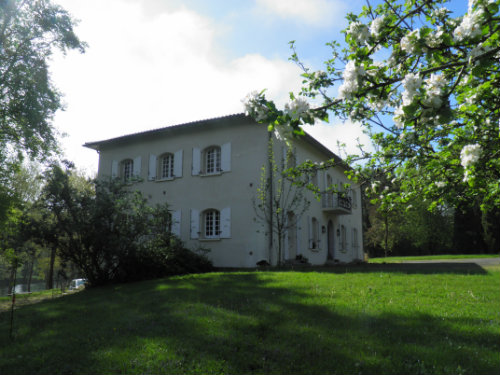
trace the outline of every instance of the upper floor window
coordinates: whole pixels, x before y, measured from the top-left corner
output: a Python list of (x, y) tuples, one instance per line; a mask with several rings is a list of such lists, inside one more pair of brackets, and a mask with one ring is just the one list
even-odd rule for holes
[(162, 179), (173, 178), (174, 176), (174, 155), (170, 153), (165, 154), (160, 157), (161, 172), (160, 174)]
[(210, 174), (219, 173), (221, 170), (221, 151), (220, 147), (214, 146), (206, 149), (204, 153), (205, 161), (205, 172), (206, 174)]
[(181, 149), (174, 153), (168, 152), (163, 153), (158, 157), (154, 154), (150, 154), (149, 157), (148, 180), (155, 181), (169, 180), (182, 177), (183, 159), (183, 150)]
[(217, 175), (222, 173), (231, 171), (231, 143), (230, 142), (219, 145), (212, 145), (202, 150), (202, 149), (195, 147), (193, 148), (192, 159), (192, 175)]
[(121, 176), (124, 182), (125, 181), (129, 181), (133, 178), (134, 163), (132, 159), (127, 159), (121, 162)]
[(111, 174), (112, 178), (119, 178), (125, 182), (130, 181), (135, 178), (135, 179), (139, 179), (141, 176), (141, 156), (138, 156), (133, 159), (129, 158), (124, 159), (121, 161), (113, 160), (111, 164)]

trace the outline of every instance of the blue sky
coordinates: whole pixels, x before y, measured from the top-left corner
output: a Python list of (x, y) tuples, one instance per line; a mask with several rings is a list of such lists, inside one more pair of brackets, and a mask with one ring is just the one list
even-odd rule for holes
[[(267, 96), (282, 105), (287, 101), (289, 91), (299, 91), (301, 79), (299, 69), (288, 60), (290, 53), (288, 42), (295, 39), (300, 58), (314, 70), (322, 69), (322, 62), (329, 57), (329, 48), (324, 45), (331, 40), (343, 41), (343, 36), (340, 31), (347, 26), (345, 16), (347, 12), (359, 12), (364, 2), (360, 0), (76, 0), (54, 0), (70, 12), (80, 23), (76, 30), (79, 36), (90, 45), (85, 55), (71, 52), (66, 56), (56, 55), (51, 65), (53, 82), (65, 95), (66, 110), (57, 114), (54, 121), (58, 130), (65, 135), (62, 142), (66, 156), (89, 174), (97, 172), (98, 154), (82, 147), (83, 143), (195, 120), (243, 112), (241, 100), (249, 91), (267, 89)], [(307, 130), (326, 146), (337, 152), (337, 140), (353, 145), (358, 136), (365, 145), (369, 141), (356, 124), (338, 122), (332, 118), (330, 125), (317, 125)], [(466, 7), (466, 2), (458, 1), (453, 2)]]

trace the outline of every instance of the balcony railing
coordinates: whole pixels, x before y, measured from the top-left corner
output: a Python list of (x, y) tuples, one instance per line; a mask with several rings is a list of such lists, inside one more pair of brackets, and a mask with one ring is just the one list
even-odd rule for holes
[(350, 214), (352, 209), (352, 198), (338, 193), (322, 193), (322, 207), (324, 211), (341, 214)]

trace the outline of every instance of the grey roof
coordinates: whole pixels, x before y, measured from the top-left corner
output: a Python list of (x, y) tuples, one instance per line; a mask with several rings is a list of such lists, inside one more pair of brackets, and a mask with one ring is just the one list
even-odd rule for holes
[[(234, 122), (254, 121), (249, 117), (242, 113), (238, 113), (214, 118), (199, 120), (191, 122), (173, 125), (155, 129), (125, 135), (109, 139), (85, 143), (83, 146), (98, 151), (102, 150), (102, 146), (113, 145), (130, 142), (131, 141), (138, 137), (146, 137), (155, 136), (172, 133), (172, 132), (187, 131), (201, 126), (205, 127), (216, 126), (223, 124), (234, 124)], [(344, 164), (345, 167), (349, 167), (343, 163), (342, 159), (310, 135), (305, 132), (305, 136), (302, 137), (305, 141), (327, 155), (329, 159), (334, 159), (336, 162)]]

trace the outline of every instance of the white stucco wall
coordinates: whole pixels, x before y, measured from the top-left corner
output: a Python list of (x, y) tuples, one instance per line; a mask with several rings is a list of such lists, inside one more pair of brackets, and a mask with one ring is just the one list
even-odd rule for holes
[[(100, 146), (99, 169), (98, 176), (102, 178), (109, 177), (124, 159), (131, 159), (135, 161), (134, 169), (139, 173), (143, 181), (135, 183), (130, 187), (140, 190), (149, 200), (151, 204), (167, 202), (180, 218), (180, 237), (190, 249), (202, 247), (211, 249), (209, 256), (217, 267), (254, 267), (259, 260), (268, 259), (269, 249), (265, 225), (256, 221), (253, 201), (260, 183), (261, 168), (267, 161), (267, 130), (265, 126), (256, 124), (250, 119), (239, 117), (232, 124), (223, 118), (219, 121), (215, 119), (195, 126), (179, 126), (172, 130), (139, 134), (110, 142), (103, 142)], [(346, 263), (357, 258), (362, 259), (361, 203), (348, 215), (335, 215), (324, 212), (320, 203), (310, 194), (311, 205), (309, 210), (301, 219), (297, 226), (297, 254), (303, 254), (313, 264), (324, 264), (327, 258), (327, 233), (322, 233), (321, 226), (328, 226), (328, 220), (332, 220), (335, 230), (342, 224), (349, 228), (358, 227), (360, 254), (355, 254), (349, 247), (345, 254), (335, 250), (335, 258)], [(212, 239), (192, 239), (192, 211), (200, 213), (207, 209), (228, 210), (230, 211), (230, 238)], [(230, 170), (208, 176), (193, 173), (193, 162), (197, 166), (195, 149), (202, 151), (207, 147), (230, 144)], [(167, 180), (150, 180), (149, 161), (169, 151), (178, 158), (182, 149), (182, 176)], [(315, 161), (326, 161), (326, 155), (302, 139), (294, 143), (298, 163), (308, 159)], [(320, 249), (309, 249), (309, 238), (307, 218), (315, 216), (320, 223)], [(340, 169), (330, 173), (338, 180), (347, 182)], [(275, 142), (275, 151), (278, 156), (282, 151), (283, 143)], [(323, 177), (319, 177), (320, 188), (324, 189)], [(276, 262), (276, 254), (271, 258)], [(140, 159), (140, 172), (137, 165)]]

